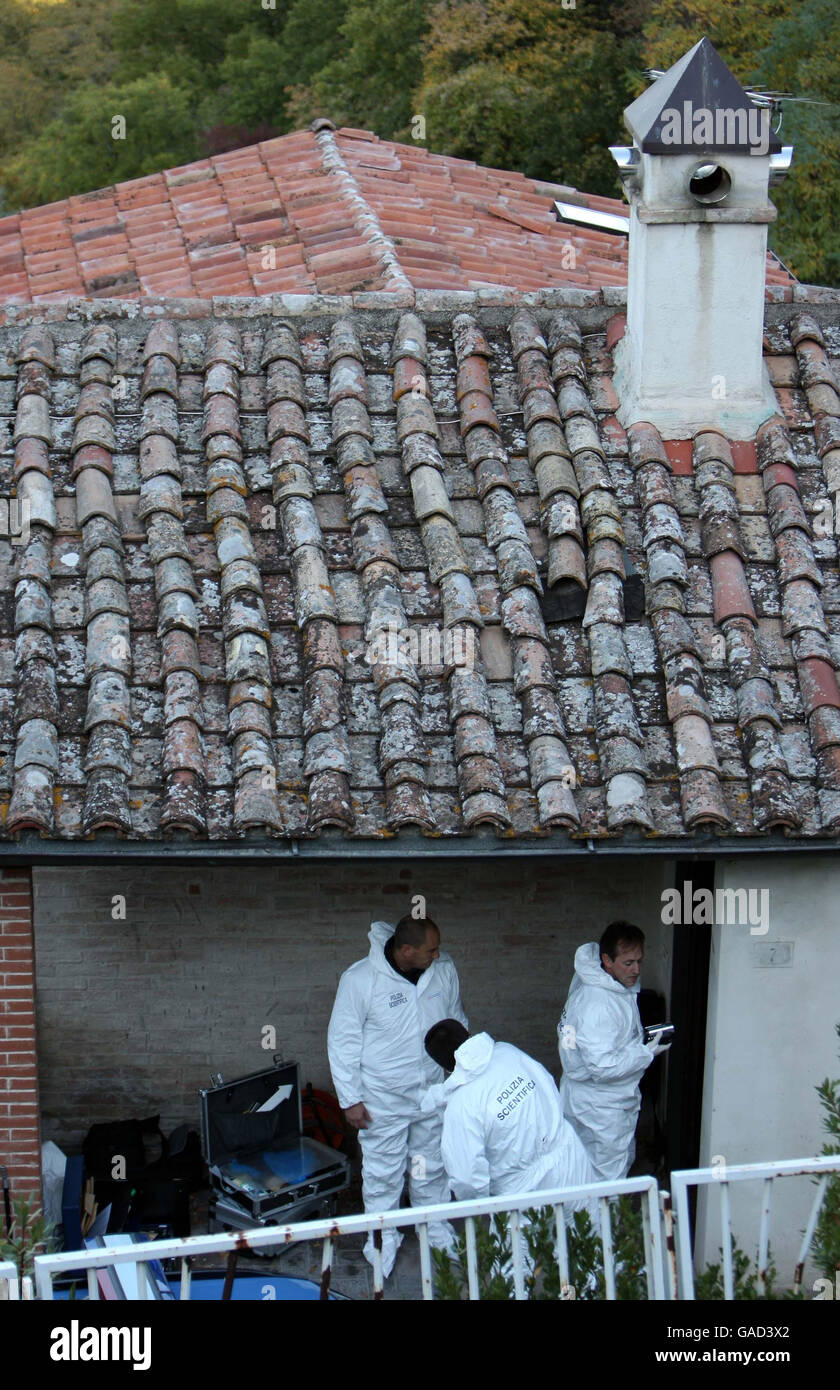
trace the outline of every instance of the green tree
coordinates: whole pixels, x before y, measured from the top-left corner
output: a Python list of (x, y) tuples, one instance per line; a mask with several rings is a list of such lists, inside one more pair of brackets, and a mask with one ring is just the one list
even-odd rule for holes
[[(166, 75), (151, 75), (123, 85), (81, 86), (72, 93), (58, 117), (47, 125), (40, 135), (4, 166), (4, 178), (10, 202), (17, 206), (28, 206), (69, 196), (177, 165), (196, 157), (196, 130), (189, 92), (172, 84)], [(120, 117), (125, 121), (125, 138), (114, 138), (122, 129), (115, 121)]]
[(43, 124), (45, 111), (54, 110), (79, 80), (79, 72), (96, 82), (107, 81), (112, 72), (115, 60), (108, 41), (111, 12), (110, 0), (76, 0), (75, 4), (28, 5), (19, 0), (0, 0), (0, 32), (3, 36), (0, 58), (0, 91), (3, 97), (3, 118), (0, 124), (0, 162), (9, 155), (20, 151), (26, 141), (37, 135)]
[[(813, 1251), (815, 1259), (823, 1275), (833, 1282), (840, 1267), (840, 1176), (829, 1180), (815, 1235)], [(816, 1088), (823, 1111), (823, 1125), (830, 1139), (823, 1145), (822, 1154), (828, 1156), (840, 1154), (840, 1079), (827, 1078)], [(840, 1040), (840, 1023), (834, 1028)]]
[(0, 1259), (9, 1260), (15, 1264), (21, 1279), (34, 1276), (34, 1257), (48, 1251), (52, 1245), (53, 1227), (45, 1218), (42, 1208), (35, 1204), (34, 1198), (21, 1196), (14, 1199), (12, 1205), (13, 1216), (11, 1229), (4, 1238), (0, 1236)]
[(279, 132), (289, 128), (285, 112), (286, 90), (284, 79), (284, 49), (280, 40), (254, 31), (242, 30), (230, 37), (224, 57), (218, 69), (218, 79), (213, 91), (202, 100), (199, 108), (200, 124), (205, 128), (221, 122), (229, 124), (239, 123), (251, 127), (267, 122)]
[(305, 85), (330, 64), (341, 57), (345, 47), (342, 28), (347, 12), (348, 0), (291, 0), (282, 33), (284, 83), (290, 87), (296, 84)]
[(416, 109), (427, 116), (428, 141), (433, 148), (545, 178), (556, 178), (596, 192), (615, 194), (619, 186), (607, 147), (621, 132), (621, 112), (633, 97), (641, 60), (638, 16), (604, 0), (582, 11), (548, 0), (442, 0), (430, 13), (431, 30), (424, 49), (423, 78)]
[(509, 161), (509, 153), (526, 145), (539, 123), (540, 94), (530, 83), (514, 74), (506, 73), (499, 61), (475, 62), (457, 72), (425, 87), (418, 98), (418, 112), (425, 116), (428, 142), (434, 149), (496, 167), (504, 167)]
[[(308, 80), (291, 85), (287, 109), (288, 116), (296, 127), (306, 124), (317, 115), (326, 115), (338, 125), (361, 125), (372, 129), (379, 135), (391, 138), (408, 129), (415, 106), (412, 99), (420, 64), (420, 44), (427, 27), (427, 0), (402, 0), (398, 6), (391, 0), (349, 0), (339, 31), (340, 48), (336, 54)], [(306, 0), (305, 9), (320, 8)]]
[(763, 86), (790, 91), (805, 101), (785, 103), (781, 138), (795, 147), (791, 172), (773, 195), (779, 210), (779, 219), (771, 231), (771, 244), (803, 281), (840, 286), (840, 236), (837, 229), (837, 210), (840, 205), (840, 96), (837, 79), (840, 50), (840, 10), (834, 0), (800, 0), (789, 17), (775, 26), (771, 40), (756, 57), (758, 77)]
[[(566, 1231), (569, 1285), (561, 1283), (557, 1254), (554, 1208), (527, 1211), (524, 1241), (528, 1254), (524, 1282), (526, 1299), (537, 1301), (602, 1301), (607, 1297), (601, 1234), (586, 1211), (576, 1211)], [(645, 1301), (648, 1297), (642, 1211), (639, 1197), (609, 1198), (616, 1297), (618, 1301)], [(509, 1218), (503, 1213), (475, 1221), (478, 1292), (481, 1300), (508, 1301), (515, 1296)], [(468, 1269), (465, 1234), (458, 1234), (454, 1257), (433, 1250), (435, 1297), (440, 1300), (463, 1301), (468, 1295)], [(732, 1248), (734, 1297), (738, 1300), (755, 1301), (775, 1299), (776, 1268), (770, 1259), (761, 1290), (756, 1264), (734, 1242)], [(706, 1266), (696, 1277), (696, 1300), (722, 1300), (725, 1296), (722, 1262)]]
[[(780, 20), (792, 13), (799, 0), (683, 0), (676, 6), (672, 0), (654, 0), (644, 27), (645, 66), (667, 69), (704, 36), (709, 39), (740, 81), (748, 84), (759, 80), (758, 54), (771, 39), (775, 27)], [(639, 74), (638, 92), (642, 91), (646, 84)]]
[[(284, 11), (282, 29), (275, 26), (270, 33), (249, 24), (228, 36), (224, 56), (217, 69), (216, 79), (200, 103), (200, 122), (205, 128), (217, 125), (255, 127), (268, 123), (277, 134), (304, 126), (317, 114), (323, 114), (324, 106), (337, 109), (337, 101), (315, 97), (307, 84), (322, 73), (321, 85), (329, 88), (331, 65), (339, 61), (346, 45), (340, 29), (346, 13), (347, 0), (293, 0)], [(298, 97), (296, 102), (289, 101), (293, 93)]]
[(285, 10), (284, 0), (278, 0), (278, 8), (264, 11), (257, 0), (120, 0), (113, 17), (113, 42), (118, 58), (117, 79), (124, 81), (163, 69), (181, 86), (190, 86), (199, 94), (202, 81), (216, 73), (225, 58), (227, 45), (232, 35), (244, 31), (280, 34)]
[(840, 200), (840, 110), (837, 87), (838, 57), (840, 53), (840, 10), (834, 0), (692, 0), (675, 8), (671, 0), (657, 0), (645, 26), (645, 63), (665, 70), (705, 34), (743, 85), (792, 93), (806, 101), (784, 103), (780, 136), (795, 149), (791, 173), (772, 194), (780, 215), (770, 231), (770, 244), (801, 280), (840, 285), (840, 241), (836, 229), (836, 210)]

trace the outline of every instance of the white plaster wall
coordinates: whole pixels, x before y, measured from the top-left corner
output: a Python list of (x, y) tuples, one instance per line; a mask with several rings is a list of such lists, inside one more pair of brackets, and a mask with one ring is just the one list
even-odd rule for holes
[[(751, 934), (749, 926), (717, 925), (713, 933), (700, 1163), (710, 1166), (717, 1155), (729, 1165), (817, 1155), (825, 1139), (815, 1086), (826, 1077), (840, 1074), (835, 1024), (840, 1021), (840, 928), (837, 921), (840, 860), (833, 856), (762, 858), (721, 860), (716, 872), (716, 887), (766, 889), (769, 893), (769, 928), (765, 936)], [(781, 1179), (774, 1186), (772, 1251), (782, 1283), (790, 1284), (813, 1192), (809, 1179)], [(761, 1183), (733, 1185), (733, 1224), (739, 1245), (754, 1258), (758, 1240)], [(717, 1259), (720, 1245), (719, 1190), (712, 1189), (698, 1205), (697, 1261)], [(769, 943), (792, 943), (790, 966), (765, 966), (759, 962)]]

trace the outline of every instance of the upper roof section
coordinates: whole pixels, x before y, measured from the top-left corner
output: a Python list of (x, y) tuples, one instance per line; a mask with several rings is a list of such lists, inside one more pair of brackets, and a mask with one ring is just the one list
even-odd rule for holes
[[(627, 213), (626, 205), (616, 199), (582, 195), (575, 190), (376, 138), (368, 131), (333, 128), (323, 121), (318, 129), (301, 132), (0, 219), (0, 301), (60, 301), (72, 296), (105, 297), (249, 295), (275, 293), (345, 293), (364, 290), (519, 288), (624, 286), (627, 275), (627, 237), (556, 221), (555, 198), (600, 211)], [(770, 255), (767, 270), (768, 285), (790, 285), (793, 279)]]
[(768, 305), (767, 361), (780, 409), (753, 444), (731, 445), (710, 422), (692, 441), (664, 442), (649, 424), (619, 427), (610, 353), (622, 324), (580, 290), (548, 291), (494, 307), (464, 293), (422, 296), (408, 312), (395, 294), (291, 303), (284, 298), (21, 306), (0, 316), (0, 494), (17, 493), (0, 552), (0, 841), (28, 833), (77, 844), (116, 834), (139, 843), (183, 835), (214, 846), (247, 838), (386, 842), (407, 833), (456, 842), (476, 835), (564, 848), (591, 842), (694, 845), (711, 834), (761, 844), (772, 830), (799, 841), (835, 844), (840, 830), (840, 589), (835, 505), (840, 487), (839, 296), (795, 286), (800, 303)]

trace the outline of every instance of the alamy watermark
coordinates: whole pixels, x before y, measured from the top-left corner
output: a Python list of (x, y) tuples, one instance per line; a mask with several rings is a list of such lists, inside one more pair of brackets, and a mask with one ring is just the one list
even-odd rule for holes
[(826, 539), (835, 536), (840, 536), (840, 492), (835, 492), (832, 497), (819, 502), (813, 512), (812, 528), (815, 538)]
[(418, 667), (444, 671), (457, 667), (471, 672), (476, 667), (476, 631), (471, 625), (455, 625), (442, 629), (436, 625), (400, 627), (393, 619), (386, 627), (381, 628), (367, 646), (364, 658), (368, 664), (402, 665), (406, 660)]
[(711, 890), (706, 888), (694, 889), (691, 880), (685, 880), (681, 888), (665, 889), (661, 896), (661, 920), (664, 925), (700, 925), (749, 926), (751, 935), (766, 935), (769, 929), (769, 889), (733, 888)]
[(8, 538), (12, 545), (27, 545), (30, 535), (30, 501), (25, 498), (0, 498), (0, 538)]
[(769, 109), (752, 106), (734, 109), (726, 108), (712, 110), (705, 107), (697, 107), (689, 100), (685, 100), (681, 108), (669, 107), (661, 112), (662, 123), (660, 138), (663, 145), (688, 146), (694, 145), (702, 149), (718, 149), (733, 145), (747, 147), (751, 155), (765, 155), (769, 153), (771, 130), (771, 117)]
[(133, 1370), (148, 1370), (151, 1365), (151, 1328), (147, 1326), (111, 1326), (85, 1325), (78, 1319), (72, 1319), (68, 1325), (52, 1328), (49, 1356), (53, 1361), (90, 1362), (123, 1361), (132, 1363)]

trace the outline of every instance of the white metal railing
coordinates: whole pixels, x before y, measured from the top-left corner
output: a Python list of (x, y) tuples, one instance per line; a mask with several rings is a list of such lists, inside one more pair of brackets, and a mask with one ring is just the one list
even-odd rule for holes
[(676, 1258), (679, 1274), (679, 1299), (694, 1300), (694, 1258), (688, 1196), (689, 1187), (720, 1188), (720, 1215), (723, 1261), (724, 1299), (734, 1300), (735, 1281), (732, 1242), (730, 1183), (763, 1180), (763, 1188), (757, 1254), (758, 1284), (760, 1292), (766, 1292), (766, 1274), (769, 1260), (773, 1185), (777, 1178), (811, 1175), (820, 1178), (803, 1235), (794, 1276), (794, 1292), (800, 1292), (804, 1265), (811, 1247), (825, 1194), (831, 1175), (840, 1173), (840, 1155), (689, 1170), (674, 1171), (671, 1180), (676, 1232)]
[(597, 1202), (602, 1249), (605, 1295), (608, 1300), (616, 1299), (616, 1271), (609, 1198), (629, 1194), (641, 1195), (645, 1270), (648, 1299), (662, 1300), (670, 1296), (664, 1269), (658, 1185), (653, 1177), (641, 1178), (414, 1208), (333, 1218), (194, 1237), (164, 1239), (37, 1256), (34, 1262), (38, 1298), (53, 1299), (53, 1278), (72, 1271), (87, 1270), (89, 1298), (99, 1298), (96, 1269), (128, 1262), (137, 1266), (138, 1298), (150, 1297), (148, 1261), (180, 1259), (180, 1300), (190, 1299), (190, 1263), (197, 1256), (323, 1241), (321, 1299), (328, 1297), (336, 1241), (343, 1237), (373, 1234), (373, 1298), (382, 1299), (384, 1290), (381, 1234), (388, 1229), (415, 1228), (419, 1240), (422, 1298), (428, 1300), (434, 1297), (429, 1225), (443, 1220), (464, 1219), (469, 1299), (480, 1298), (475, 1221), (500, 1212), (509, 1216), (514, 1297), (518, 1300), (526, 1299), (526, 1244), (523, 1227), (523, 1213), (532, 1208), (553, 1208), (556, 1230), (556, 1255), (562, 1291), (571, 1289), (565, 1213), (584, 1199)]
[(20, 1285), (18, 1268), (14, 1262), (7, 1260), (0, 1260), (0, 1301), (7, 1300), (18, 1300), (20, 1296)]
[[(562, 1297), (574, 1297), (565, 1217), (581, 1200), (596, 1204), (601, 1242), (601, 1268), (606, 1299), (616, 1299), (616, 1269), (610, 1199), (629, 1193), (641, 1196), (644, 1269), (649, 1300), (691, 1299), (695, 1298), (693, 1241), (689, 1211), (689, 1188), (720, 1188), (724, 1299), (733, 1300), (735, 1292), (730, 1183), (764, 1182), (757, 1249), (759, 1290), (764, 1291), (770, 1248), (773, 1183), (781, 1177), (813, 1176), (819, 1181), (801, 1244), (793, 1286), (798, 1291), (830, 1177), (840, 1173), (840, 1155), (672, 1172), (672, 1194), (661, 1189), (651, 1177), (412, 1208), (140, 1243), (127, 1242), (94, 1249), (41, 1255), (34, 1259), (37, 1298), (54, 1298), (53, 1279), (77, 1270), (86, 1270), (89, 1298), (100, 1298), (96, 1270), (125, 1263), (135, 1266), (139, 1299), (153, 1297), (150, 1261), (180, 1260), (179, 1298), (190, 1299), (192, 1261), (197, 1257), (321, 1241), (321, 1299), (328, 1298), (337, 1243), (344, 1237), (373, 1235), (373, 1298), (383, 1298), (382, 1232), (413, 1227), (418, 1235), (422, 1299), (434, 1299), (429, 1225), (444, 1219), (464, 1221), (468, 1298), (480, 1299), (476, 1220), (501, 1213), (508, 1216), (514, 1298), (525, 1299), (528, 1260), (524, 1213), (531, 1209), (553, 1208), (556, 1236), (555, 1253)], [(32, 1298), (31, 1280), (20, 1281), (15, 1264), (0, 1261), (0, 1299)]]

